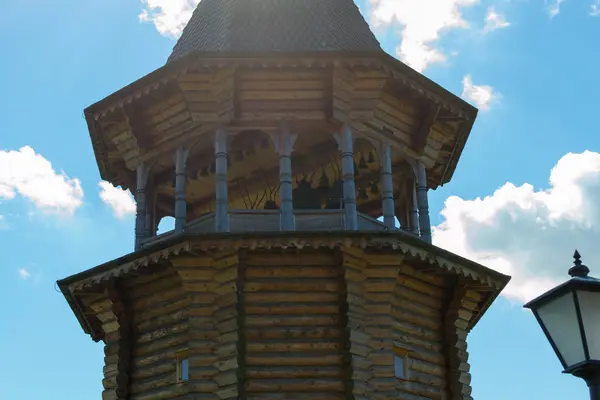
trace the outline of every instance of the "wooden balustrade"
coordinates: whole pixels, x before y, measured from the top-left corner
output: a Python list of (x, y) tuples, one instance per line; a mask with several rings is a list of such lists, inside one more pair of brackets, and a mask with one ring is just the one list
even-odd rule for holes
[[(280, 231), (281, 221), (281, 210), (229, 210), (230, 232), (236, 233), (247, 232), (269, 232)], [(324, 231), (338, 231), (345, 230), (346, 223), (344, 209), (322, 210), (294, 210), (295, 225), (296, 231), (309, 231), (313, 232)], [(190, 222), (185, 227), (185, 233), (214, 233), (216, 213), (210, 213)], [(388, 229), (383, 222), (362, 213), (357, 213), (358, 218), (358, 229), (362, 231), (387, 231)], [(154, 237), (148, 238), (142, 241), (142, 249), (172, 238), (179, 233), (173, 230)]]

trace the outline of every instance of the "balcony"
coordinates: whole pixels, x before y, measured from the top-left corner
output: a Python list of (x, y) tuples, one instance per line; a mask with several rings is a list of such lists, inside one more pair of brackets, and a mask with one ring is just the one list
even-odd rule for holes
[[(281, 214), (280, 210), (229, 210), (229, 231), (233, 233), (264, 232), (280, 231), (280, 224)], [(344, 210), (339, 210), (294, 210), (294, 218), (296, 231), (312, 232), (345, 231), (345, 219)], [(185, 228), (185, 233), (215, 233), (215, 213), (210, 213), (188, 223)], [(358, 213), (358, 231), (387, 231), (388, 229), (383, 223), (362, 213)], [(163, 234), (145, 239), (141, 243), (142, 249), (172, 238), (179, 233), (173, 230)]]

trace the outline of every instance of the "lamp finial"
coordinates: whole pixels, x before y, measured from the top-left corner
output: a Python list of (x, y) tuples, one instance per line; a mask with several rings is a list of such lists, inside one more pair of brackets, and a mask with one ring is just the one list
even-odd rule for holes
[(584, 278), (588, 277), (588, 275), (590, 271), (588, 267), (582, 264), (581, 257), (580, 253), (576, 250), (575, 251), (573, 258), (574, 256), (574, 266), (570, 268), (568, 272), (571, 277), (575, 277)]

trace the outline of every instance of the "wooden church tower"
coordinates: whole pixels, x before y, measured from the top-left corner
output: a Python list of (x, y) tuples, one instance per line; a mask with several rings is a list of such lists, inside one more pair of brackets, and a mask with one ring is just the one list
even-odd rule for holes
[[(60, 281), (59, 286), (87, 335), (105, 343), (103, 400), (217, 399), (408, 399), (472, 399), (466, 337), (510, 278), (432, 245), (427, 192), (450, 181), (478, 110), (384, 52), (352, 0), (201, 0), (166, 65), (84, 110), (102, 179), (132, 191), (137, 201), (135, 252)], [(167, 216), (175, 218), (175, 230), (157, 236), (158, 221)]]

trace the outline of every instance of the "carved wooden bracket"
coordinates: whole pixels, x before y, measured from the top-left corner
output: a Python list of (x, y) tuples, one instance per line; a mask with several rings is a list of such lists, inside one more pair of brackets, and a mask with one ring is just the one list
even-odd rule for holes
[(436, 103), (432, 103), (425, 110), (420, 124), (417, 130), (413, 136), (413, 145), (415, 150), (417, 154), (422, 155), (427, 145), (427, 142), (431, 132), (433, 125), (435, 124), (441, 109), (441, 105)]

